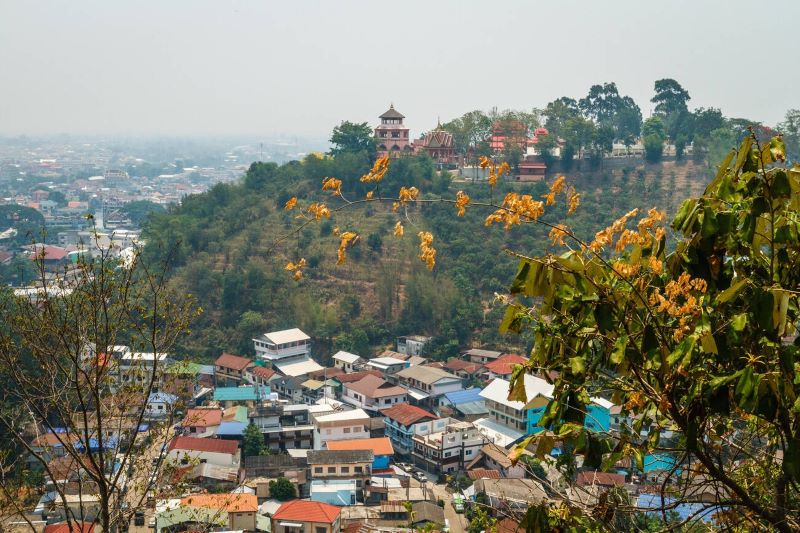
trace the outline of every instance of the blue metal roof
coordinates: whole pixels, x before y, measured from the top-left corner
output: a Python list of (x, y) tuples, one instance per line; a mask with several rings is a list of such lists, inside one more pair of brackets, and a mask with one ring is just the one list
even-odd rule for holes
[(485, 400), (480, 395), (482, 388), (474, 387), (468, 389), (446, 393), (445, 397), (450, 404), (455, 405), (472, 402), (481, 401)]
[(241, 422), (231, 421), (233, 422), (222, 422), (219, 427), (217, 431), (217, 435), (226, 436), (238, 436), (242, 435), (247, 425)]
[(270, 392), (269, 387), (264, 387), (244, 386), (242, 387), (219, 387), (215, 389), (213, 399), (219, 401), (246, 401), (267, 398)]
[(152, 402), (173, 404), (177, 400), (177, 396), (167, 393), (160, 392), (156, 392), (150, 394), (148, 398), (148, 403)]
[[(661, 494), (643, 493), (639, 496), (638, 503), (638, 507), (648, 509), (661, 509), (662, 505), (675, 511), (679, 516), (682, 521), (693, 516), (706, 522), (712, 521), (712, 515), (724, 509), (713, 504), (691, 503), (679, 503), (672, 508), (676, 499), (665, 495), (662, 502)], [(655, 514), (653, 511), (647, 514)]]

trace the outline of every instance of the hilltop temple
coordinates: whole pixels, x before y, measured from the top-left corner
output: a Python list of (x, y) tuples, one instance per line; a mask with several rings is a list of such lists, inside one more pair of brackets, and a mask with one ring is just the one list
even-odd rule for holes
[(425, 152), (440, 165), (455, 165), (457, 161), (453, 137), (450, 133), (442, 129), (440, 122), (434, 130), (423, 135), (418, 139), (412, 142), (409, 137), (409, 128), (404, 125), (403, 120), (405, 116), (396, 110), (392, 104), (389, 109), (380, 116), (380, 124), (375, 128), (374, 133), (377, 144), (377, 155), (381, 157), (387, 155), (394, 158), (405, 154)]

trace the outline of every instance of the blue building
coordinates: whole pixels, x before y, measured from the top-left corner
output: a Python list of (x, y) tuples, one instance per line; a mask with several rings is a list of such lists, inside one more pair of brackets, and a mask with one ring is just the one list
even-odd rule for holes
[(425, 424), (437, 419), (437, 416), (419, 407), (405, 403), (401, 403), (380, 411), (384, 415), (385, 427), (385, 434), (391, 441), (393, 447), (396, 452), (402, 455), (411, 455), (413, 448), (412, 438), (415, 433), (415, 428), (420, 424)]
[[(611, 424), (611, 417), (610, 410), (614, 405), (610, 402), (602, 398), (591, 398), (592, 403), (588, 406), (584, 424), (587, 429), (599, 432), (605, 432), (609, 431)], [(547, 405), (552, 397), (546, 397), (536, 401), (532, 401), (537, 405), (531, 407), (528, 411), (528, 426), (527, 430), (529, 434), (538, 432), (545, 429), (537, 424), (543, 415)]]
[(394, 452), (392, 444), (388, 437), (382, 437), (380, 438), (358, 439), (326, 441), (326, 446), (328, 450), (349, 451), (371, 451), (373, 454), (372, 472), (388, 469)]

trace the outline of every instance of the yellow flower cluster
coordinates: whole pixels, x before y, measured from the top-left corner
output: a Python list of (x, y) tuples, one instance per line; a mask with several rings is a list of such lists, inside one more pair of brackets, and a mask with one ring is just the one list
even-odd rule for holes
[(621, 276), (627, 278), (631, 278), (638, 274), (641, 268), (641, 265), (637, 263), (632, 264), (626, 262), (622, 260), (619, 260), (613, 263), (614, 270)]
[(552, 228), (549, 234), (549, 237), (553, 245), (566, 246), (565, 239), (568, 235), (568, 227), (562, 224), (558, 224)]
[(562, 175), (557, 178), (550, 187), (549, 192), (542, 196), (545, 200), (546, 205), (549, 206), (554, 204), (556, 195), (561, 192), (564, 188), (565, 180), (565, 176)]
[(419, 258), (426, 264), (428, 269), (431, 270), (434, 268), (437, 251), (431, 246), (433, 241), (433, 236), (430, 232), (420, 231), (418, 235), (420, 242), (419, 248), (420, 252)]
[(575, 188), (571, 186), (567, 196), (568, 208), (567, 214), (569, 215), (574, 213), (580, 205), (580, 193), (576, 192)]
[(293, 277), (296, 281), (302, 280), (303, 275), (303, 269), (306, 265), (306, 261), (303, 257), (296, 263), (289, 261), (285, 267), (285, 270), (289, 271), (294, 272)]
[(340, 243), (338, 248), (337, 257), (337, 265), (344, 263), (346, 259), (346, 250), (348, 246), (352, 246), (358, 241), (359, 237), (355, 232), (344, 232), (339, 235), (340, 239)]
[(330, 218), (331, 214), (330, 210), (325, 204), (316, 202), (309, 205), (307, 209), (306, 208), (307, 213), (311, 214), (318, 220), (324, 217), (326, 218)]
[(371, 170), (360, 178), (360, 182), (370, 183), (374, 182), (376, 183), (381, 181), (388, 170), (389, 166), (389, 155), (376, 159), (376, 160)]
[(400, 207), (406, 204), (407, 202), (416, 200), (419, 194), (419, 190), (413, 186), (409, 188), (403, 187), (402, 186), (398, 194), (398, 201), (394, 202), (392, 207), (393, 211), (397, 211)]
[(482, 169), (489, 168), (489, 175), (487, 179), (490, 186), (493, 187), (497, 184), (497, 179), (507, 173), (511, 169), (507, 162), (503, 162), (502, 164), (498, 165), (487, 157), (482, 155), (479, 160), (479, 164)]
[[(644, 218), (641, 219), (638, 223), (638, 229), (642, 232), (650, 230), (657, 224), (663, 221), (666, 217), (666, 213), (653, 208), (648, 211), (648, 215)], [(656, 228), (662, 230), (663, 232), (663, 228)]]
[(485, 225), (490, 226), (495, 223), (504, 223), (504, 229), (508, 230), (515, 225), (520, 224), (521, 220), (531, 221), (538, 219), (544, 212), (544, 206), (543, 202), (534, 200), (531, 195), (520, 195), (517, 193), (511, 192), (506, 195), (501, 208), (497, 210), (486, 218)]
[(287, 210), (292, 210), (296, 205), (298, 200), (297, 197), (291, 197), (285, 204), (284, 208)]
[(471, 199), (467, 194), (462, 191), (458, 191), (456, 196), (456, 200), (455, 205), (457, 209), (457, 215), (463, 217), (465, 214), (465, 207), (470, 203)]
[(404, 234), (404, 228), (401, 222), (397, 221), (394, 228), (394, 235), (397, 237), (402, 237)]
[(374, 192), (372, 191), (368, 191), (366, 194), (366, 199), (372, 199)]
[(684, 272), (678, 278), (667, 283), (662, 294), (660, 289), (656, 288), (650, 296), (649, 301), (650, 305), (657, 307), (657, 311), (666, 313), (670, 316), (679, 319), (678, 327), (673, 331), (673, 336), (676, 341), (680, 341), (689, 331), (688, 324), (691, 319), (700, 315), (701, 311), (701, 306), (698, 298), (693, 292), (704, 294), (707, 290), (707, 282), (700, 278), (692, 278), (688, 273)]
[(341, 189), (342, 181), (336, 178), (332, 177), (327, 178), (323, 178), (322, 185), (323, 183), (322, 190), (331, 190), (335, 196), (341, 196)]
[(622, 232), (625, 228), (625, 226), (629, 220), (638, 214), (638, 209), (633, 209), (615, 221), (608, 227), (596, 233), (594, 241), (589, 245), (589, 249), (595, 253), (600, 252), (603, 248), (611, 243), (615, 235)]

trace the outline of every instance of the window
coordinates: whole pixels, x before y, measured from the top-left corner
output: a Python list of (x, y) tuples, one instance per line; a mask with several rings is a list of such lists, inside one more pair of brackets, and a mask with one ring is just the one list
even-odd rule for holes
[(351, 428), (349, 427), (345, 427), (343, 430), (344, 433), (347, 434), (351, 432)]
[(317, 526), (315, 529), (315, 533), (327, 533), (327, 528)]
[(355, 466), (354, 469), (355, 473), (362, 473), (363, 471), (363, 467), (361, 466)]
[(327, 469), (327, 473), (331, 474), (335, 474), (336, 472), (336, 467), (328, 467)]
[(472, 450), (470, 449), (466, 450), (465, 451), (465, 456), (473, 455), (472, 454)]
[(342, 466), (341, 469), (341, 473), (344, 474), (349, 474), (350, 468), (351, 467), (346, 466)]
[(444, 455), (445, 459), (446, 458), (451, 456), (451, 452), (445, 452)]
[(330, 435), (332, 431), (330, 430), (332, 429), (326, 429), (325, 433), (327, 434), (325, 435)]
[(321, 467), (315, 467), (314, 469), (314, 473), (319, 474), (323, 473), (323, 468)]

